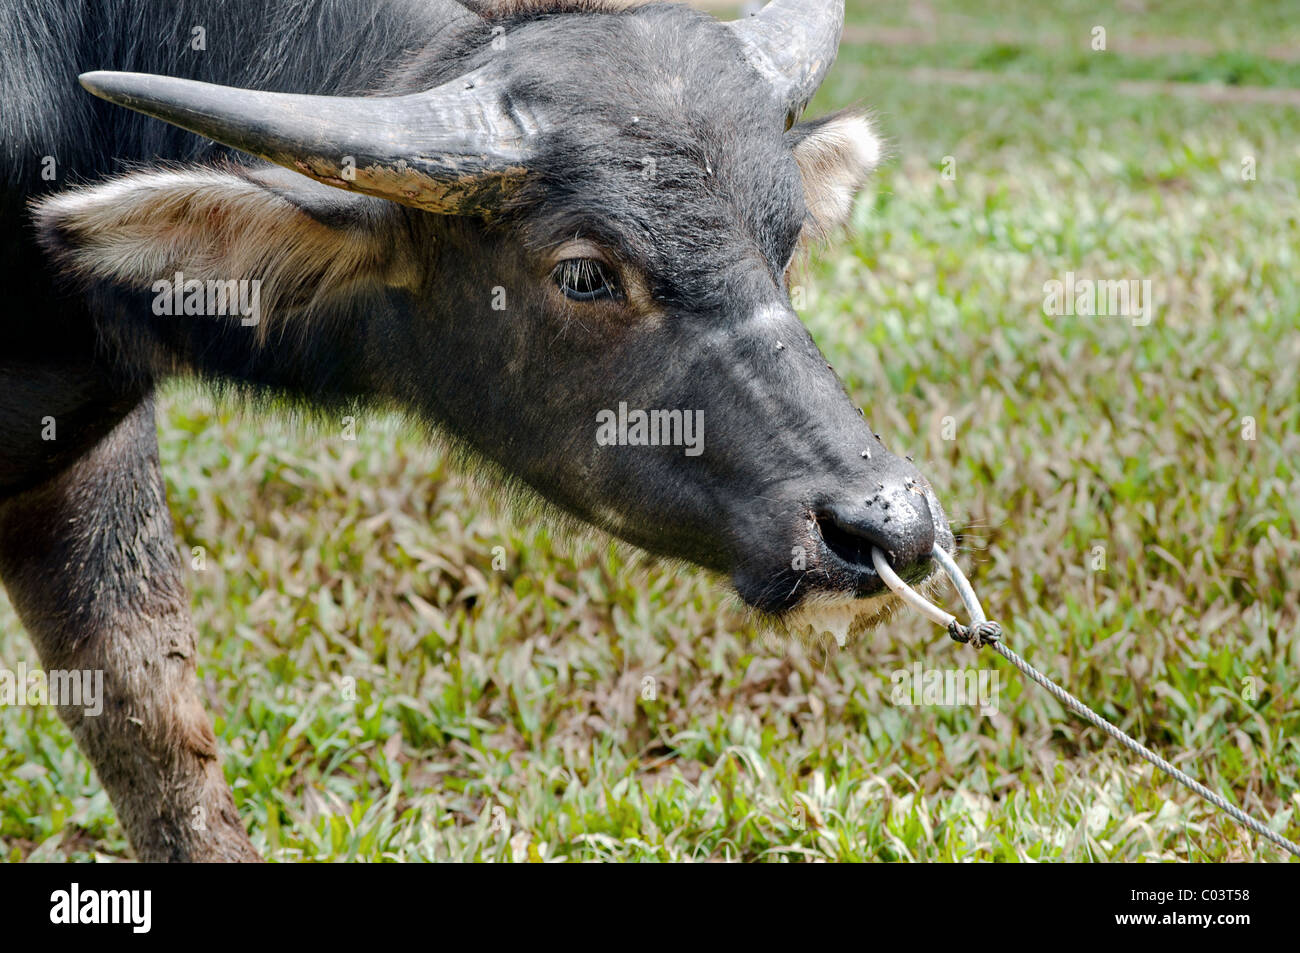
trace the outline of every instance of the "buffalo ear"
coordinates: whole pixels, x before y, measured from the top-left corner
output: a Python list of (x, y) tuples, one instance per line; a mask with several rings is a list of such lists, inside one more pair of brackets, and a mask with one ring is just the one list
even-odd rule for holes
[(811, 237), (821, 239), (847, 223), (857, 194), (882, 158), (882, 144), (869, 118), (861, 113), (847, 111), (797, 125), (787, 134), (793, 141), (792, 149), (802, 175)]
[(84, 281), (106, 281), (142, 290), (181, 271), (185, 279), (205, 281), (260, 280), (262, 307), (302, 307), (359, 286), (413, 284), (414, 267), (408, 242), (398, 241), (401, 210), (388, 201), (338, 190), (276, 167), (249, 169), (235, 167), (190, 167), (134, 173), (41, 198), (32, 207), (40, 239), (67, 272)]

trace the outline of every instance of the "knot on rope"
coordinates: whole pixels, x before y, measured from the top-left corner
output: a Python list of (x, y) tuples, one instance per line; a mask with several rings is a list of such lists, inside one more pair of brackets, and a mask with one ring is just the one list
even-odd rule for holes
[(954, 641), (971, 644), (978, 649), (989, 643), (1000, 641), (1002, 629), (999, 623), (995, 621), (988, 621), (976, 622), (969, 626), (964, 626), (954, 618), (948, 625), (948, 631), (950, 636)]
[(1300, 858), (1300, 846), (1244, 812), (1103, 718), (1060, 686), (1037, 670), (1001, 641), (1002, 631), (999, 623), (985, 620), (984, 612), (967, 579), (948, 552), (936, 542), (931, 555), (950, 578), (970, 616), (974, 620), (970, 626), (964, 626), (951, 614), (931, 603), (908, 586), (893, 570), (884, 554), (876, 546), (871, 549), (872, 562), (881, 580), (907, 604), (946, 629), (954, 641), (973, 644), (977, 648), (993, 643), (996, 652), (1069, 709), (1122, 744), (1126, 748), (1163, 771), (1245, 827)]

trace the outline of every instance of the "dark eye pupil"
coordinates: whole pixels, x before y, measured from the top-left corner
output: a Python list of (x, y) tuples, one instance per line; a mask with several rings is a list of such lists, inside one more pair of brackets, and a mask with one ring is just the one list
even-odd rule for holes
[(553, 278), (560, 290), (569, 298), (579, 301), (591, 301), (617, 297), (617, 289), (605, 266), (593, 259), (572, 259), (561, 262), (553, 273)]

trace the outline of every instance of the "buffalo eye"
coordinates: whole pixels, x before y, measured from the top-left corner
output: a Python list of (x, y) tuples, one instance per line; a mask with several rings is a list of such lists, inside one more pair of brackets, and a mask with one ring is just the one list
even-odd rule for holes
[(598, 260), (590, 258), (574, 258), (559, 262), (550, 276), (562, 293), (571, 300), (582, 302), (591, 302), (601, 300), (618, 300), (620, 292), (608, 266)]

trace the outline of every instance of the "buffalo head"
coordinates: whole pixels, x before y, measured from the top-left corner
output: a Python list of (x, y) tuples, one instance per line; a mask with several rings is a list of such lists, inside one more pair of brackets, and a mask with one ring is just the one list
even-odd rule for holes
[(553, 1), (509, 3), (488, 14), (464, 8), (406, 63), (383, 64), (384, 83), (364, 97), (278, 94), (130, 73), (87, 73), (82, 83), (97, 95), (268, 161), (269, 165), (193, 165), (141, 171), (46, 199), (36, 210), (42, 232), (65, 266), (128, 302), (175, 274), (197, 281), (257, 279), (264, 318), (256, 327), (210, 314), (141, 315), (166, 362), (317, 398), (368, 398), (417, 413), (480, 460), (568, 513), (648, 550), (724, 573), (748, 605), (796, 630), (843, 631), (854, 617), (874, 618), (892, 600), (871, 565), (875, 546), (913, 583), (929, 576), (932, 544), (954, 544), (940, 505), (921, 473), (882, 446), (792, 309), (787, 276), (801, 246), (839, 226), (880, 152), (870, 121), (854, 111), (802, 123), (799, 117), (834, 61), (843, 24), (843, 0), (775, 0), (754, 17), (725, 25), (682, 5), (653, 3), (629, 7)]

